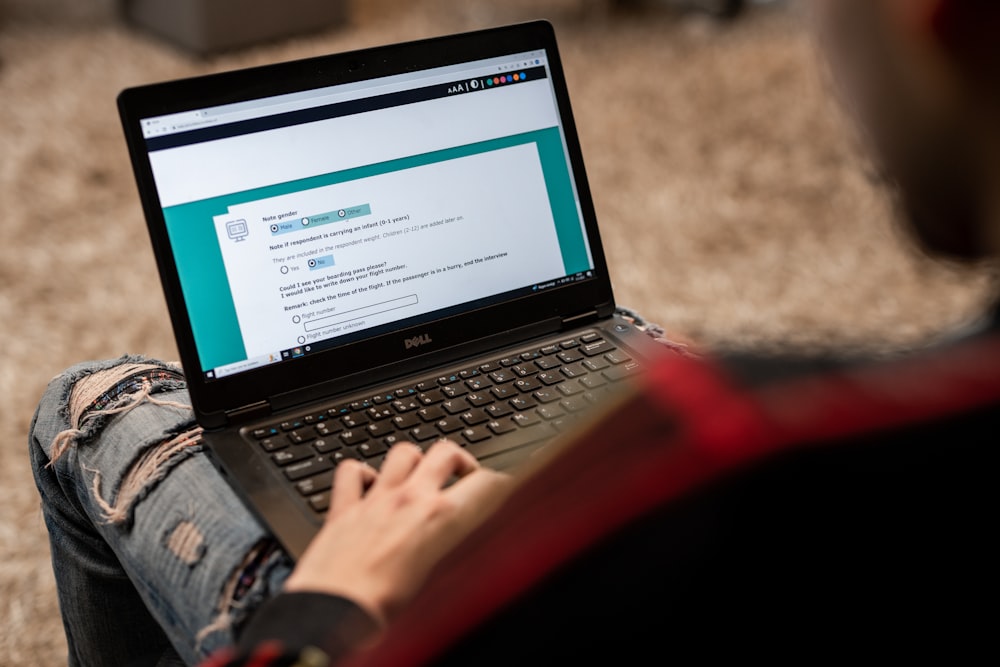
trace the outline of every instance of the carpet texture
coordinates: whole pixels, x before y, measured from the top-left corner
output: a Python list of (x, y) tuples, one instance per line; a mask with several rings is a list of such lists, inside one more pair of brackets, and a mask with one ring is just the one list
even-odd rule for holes
[(736, 22), (724, 25), (666, 2), (630, 2), (626, 11), (607, 0), (376, 0), (353, 2), (347, 24), (315, 34), (200, 60), (119, 22), (115, 0), (0, 0), (0, 206), (3, 216), (0, 250), (0, 451), (6, 463), (0, 471), (0, 663), (11, 666), (66, 664), (44, 525), (27, 463), (26, 434), (34, 406), (49, 378), (73, 362), (134, 352), (177, 358), (114, 106), (115, 94), (129, 85), (542, 17), (552, 19), (559, 35), (590, 179), (619, 301), (704, 347), (773, 348), (781, 344), (816, 350), (847, 345), (886, 352), (918, 346), (978, 315), (994, 287), (990, 271), (938, 264), (916, 255), (895, 230), (892, 207), (834, 101), (796, 4), (776, 2), (755, 5)]

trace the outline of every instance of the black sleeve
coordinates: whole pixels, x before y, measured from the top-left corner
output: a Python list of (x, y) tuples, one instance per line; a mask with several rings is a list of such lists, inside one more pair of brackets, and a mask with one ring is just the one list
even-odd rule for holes
[(324, 664), (334, 665), (377, 633), (378, 627), (375, 621), (350, 599), (319, 593), (298, 592), (280, 594), (267, 602), (254, 614), (239, 636), (234, 650), (227, 650), (208, 660), (204, 665), (235, 667), (248, 664), (272, 666), (302, 664), (300, 658), (309, 653), (322, 655), (327, 660)]

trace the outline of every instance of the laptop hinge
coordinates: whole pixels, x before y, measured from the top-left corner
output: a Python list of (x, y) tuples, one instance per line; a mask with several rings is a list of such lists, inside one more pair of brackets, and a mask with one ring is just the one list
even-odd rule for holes
[(596, 309), (562, 319), (562, 325), (564, 329), (572, 325), (578, 324), (582, 320), (595, 317), (599, 314)]
[(267, 416), (271, 414), (271, 407), (269, 401), (266, 400), (251, 404), (232, 410), (225, 412), (226, 416), (230, 423), (237, 423), (251, 420), (258, 417)]

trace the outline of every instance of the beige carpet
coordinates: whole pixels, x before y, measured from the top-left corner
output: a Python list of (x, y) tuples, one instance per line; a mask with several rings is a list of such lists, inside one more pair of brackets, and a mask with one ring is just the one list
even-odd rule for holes
[(35, 402), (49, 378), (74, 361), (138, 352), (173, 358), (175, 354), (114, 106), (115, 94), (126, 85), (545, 16), (553, 20), (560, 37), (589, 173), (619, 300), (706, 346), (769, 347), (782, 340), (801, 347), (861, 345), (881, 350), (917, 345), (977, 314), (990, 285), (983, 271), (959, 271), (914, 257), (894, 233), (886, 197), (871, 185), (866, 168), (829, 97), (799, 17), (780, 3), (760, 7), (727, 28), (654, 2), (626, 13), (612, 12), (601, 0), (456, 0), (355, 2), (349, 26), (201, 62), (117, 23), (112, 0), (0, 0), (0, 341), (0, 452), (7, 464), (0, 468), (0, 665), (64, 664), (65, 650), (55, 599), (45, 533), (27, 463), (25, 435)]

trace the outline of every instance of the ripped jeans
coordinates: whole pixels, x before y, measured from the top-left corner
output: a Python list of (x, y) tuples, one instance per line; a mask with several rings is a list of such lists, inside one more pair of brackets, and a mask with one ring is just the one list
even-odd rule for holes
[(233, 642), (235, 632), (257, 606), (280, 589), (292, 563), (238, 499), (202, 451), (199, 428), (195, 425), (183, 377), (177, 366), (140, 357), (127, 357), (77, 365), (51, 380), (30, 428), (30, 455), (48, 532), (61, 612), (69, 649), (68, 665), (166, 665), (197, 662), (213, 650)]

